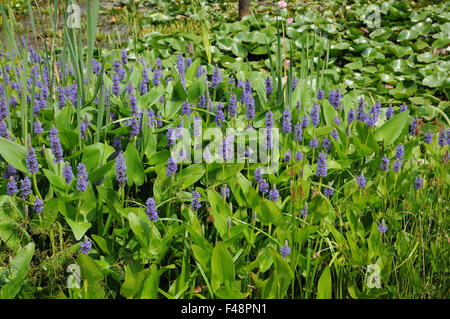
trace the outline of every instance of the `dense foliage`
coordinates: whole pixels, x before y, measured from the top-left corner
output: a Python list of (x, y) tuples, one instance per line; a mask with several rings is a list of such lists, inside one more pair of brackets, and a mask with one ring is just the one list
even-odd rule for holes
[[(8, 18), (9, 6), (1, 5), (4, 36), (0, 62), (0, 298), (447, 298), (449, 249), (448, 222), (450, 125), (448, 102), (448, 47), (449, 16), (444, 4), (412, 9), (406, 2), (380, 2), (381, 25), (369, 31), (360, 18), (366, 12), (356, 4), (341, 7), (350, 13), (341, 17), (312, 8), (294, 11), (293, 4), (270, 6), (234, 23), (225, 14), (220, 23), (207, 23), (217, 12), (207, 14), (200, 4), (189, 6), (199, 23), (199, 34), (181, 33), (173, 34), (151, 33), (108, 48), (95, 48), (98, 2), (94, 1), (88, 12), (86, 31), (64, 27), (61, 47), (54, 38), (41, 51), (32, 46), (37, 31), (18, 38), (13, 32), (15, 22)], [(257, 132), (265, 151), (273, 157), (264, 162), (251, 156), (261, 151), (251, 147), (252, 136), (246, 142), (241, 161), (236, 160), (240, 150), (236, 138)], [(185, 138), (190, 137), (189, 149), (175, 147)], [(188, 156), (201, 149), (199, 162)], [(210, 130), (221, 133), (211, 139)], [(57, 23), (51, 23), (55, 36)]]

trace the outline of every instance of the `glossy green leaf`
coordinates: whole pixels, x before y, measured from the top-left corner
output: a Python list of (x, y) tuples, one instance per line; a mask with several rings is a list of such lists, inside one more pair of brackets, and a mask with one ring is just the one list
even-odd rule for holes
[(66, 218), (66, 220), (70, 227), (71, 228), (76, 240), (79, 241), (81, 240), (85, 233), (89, 230), (92, 225), (92, 224), (88, 222), (78, 221), (71, 220), (70, 218)]
[(409, 111), (405, 111), (400, 113), (396, 115), (374, 131), (373, 135), (376, 141), (380, 141), (384, 140), (385, 145), (389, 145), (393, 143), (398, 137), (402, 133), (403, 129), (407, 123), (409, 115)]
[(331, 299), (332, 297), (332, 288), (331, 271), (329, 267), (327, 266), (323, 271), (319, 279), (318, 284), (318, 288), (317, 299)]
[(0, 137), (0, 153), (5, 161), (19, 170), (27, 174), (26, 154), (27, 154), (25, 147), (21, 145), (7, 139)]
[(223, 243), (217, 243), (217, 244), (213, 251), (211, 265), (212, 269), (211, 282), (212, 287), (215, 291), (223, 284), (231, 286), (235, 279), (235, 268), (234, 263), (232, 257)]
[(145, 175), (143, 166), (142, 162), (139, 157), (139, 155), (134, 146), (133, 143), (129, 143), (124, 154), (125, 158), (126, 166), (126, 171), (128, 179), (131, 179), (137, 186), (141, 186), (144, 182)]
[(282, 225), (283, 223), (283, 218), (282, 213), (279, 207), (271, 201), (267, 199), (262, 199), (261, 204), (258, 209), (258, 215), (263, 223), (266, 224)]
[(30, 263), (34, 253), (35, 248), (35, 244), (31, 242), (24, 247), (17, 250), (14, 257), (12, 258), (8, 267), (7, 268), (7, 272), (6, 276), (10, 280), (0, 288), (0, 299), (14, 299), (21, 289), (25, 282), (24, 281), (29, 271), (30, 267)]

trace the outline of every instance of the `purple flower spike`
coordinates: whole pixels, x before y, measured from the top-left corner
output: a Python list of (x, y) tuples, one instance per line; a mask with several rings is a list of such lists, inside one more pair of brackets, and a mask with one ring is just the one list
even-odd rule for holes
[(86, 119), (81, 121), (80, 126), (81, 137), (83, 140), (87, 138), (86, 133), (88, 130), (90, 123), (86, 116)]
[(413, 186), (415, 190), (417, 190), (423, 186), (423, 180), (421, 176), (420, 175), (415, 179), (414, 184), (414, 186)]
[(148, 93), (148, 87), (149, 79), (148, 72), (146, 68), (144, 68), (142, 72), (142, 79), (139, 84), (139, 91), (140, 95), (144, 95), (144, 94)]
[(9, 164), (7, 164), (7, 166), (3, 175), (3, 176), (5, 179), (9, 179), (11, 176), (15, 177), (17, 173), (17, 171), (14, 167)]
[(446, 135), (445, 130), (441, 129), (439, 132), (438, 139), (438, 143), (442, 148), (446, 143)]
[(0, 136), (7, 139), (9, 138), (8, 126), (6, 125), (5, 121), (0, 121)]
[(307, 202), (305, 202), (304, 207), (301, 211), (302, 216), (303, 218), (307, 216), (308, 210), (308, 206)]
[(198, 108), (205, 108), (206, 106), (206, 98), (204, 94), (201, 94), (199, 98), (198, 104)]
[(401, 144), (399, 144), (396, 149), (395, 158), (401, 160), (403, 160), (404, 154), (404, 146)]
[(348, 124), (352, 123), (355, 119), (356, 115), (356, 111), (354, 109), (350, 109), (347, 114), (347, 120)]
[(317, 127), (320, 121), (319, 112), (320, 112), (320, 108), (318, 104), (314, 103), (312, 107), (311, 114), (310, 112), (311, 124), (316, 127)]
[(178, 55), (177, 58), (177, 67), (179, 74), (179, 75), (184, 77), (185, 71), (185, 61), (182, 55)]
[(410, 127), (409, 128), (409, 134), (412, 135), (416, 135), (416, 131), (418, 128), (418, 120), (417, 118), (413, 118), (412, 121), (412, 123)]
[(134, 137), (135, 136), (139, 135), (140, 131), (140, 124), (141, 124), (137, 116), (132, 116), (130, 123), (131, 128), (130, 133), (130, 138)]
[(133, 115), (137, 115), (138, 111), (137, 99), (134, 93), (132, 92), (129, 97), (129, 105), (132, 112), (131, 114)]
[(396, 161), (394, 163), (393, 167), (393, 171), (397, 173), (400, 169), (402, 165), (402, 161), (398, 159), (396, 159)]
[(272, 128), (273, 126), (273, 114), (271, 110), (268, 110), (266, 114), (266, 117), (265, 122), (266, 128)]
[(295, 76), (293, 76), (292, 81), (292, 91), (294, 91), (297, 86), (298, 80), (299, 79)]
[(300, 123), (297, 123), (294, 128), (295, 136), (295, 137), (297, 141), (301, 142), (303, 138), (303, 134), (302, 127)]
[(331, 142), (329, 138), (328, 137), (324, 137), (322, 141), (322, 144), (325, 151), (328, 151), (329, 150), (331, 146)]
[(292, 153), (289, 149), (288, 152), (287, 150), (283, 159), (284, 162), (289, 163), (291, 161), (292, 157)]
[(272, 137), (273, 119), (273, 114), (270, 109), (268, 111), (266, 114), (265, 124), (266, 126), (266, 143), (267, 149), (271, 149), (272, 147)]
[(26, 175), (22, 181), (21, 179), (21, 196), (23, 200), (26, 200), (32, 192), (31, 187), (31, 182), (27, 175)]
[(247, 118), (249, 121), (255, 118), (255, 110), (254, 99), (251, 93), (250, 92), (247, 96), (246, 101), (246, 114)]
[(197, 115), (195, 115), (194, 120), (194, 136), (198, 137), (201, 136), (202, 132), (202, 119)]
[(357, 120), (362, 122), (366, 122), (366, 121), (368, 117), (366, 113), (365, 112), (365, 101), (363, 97), (361, 97), (358, 102), (357, 113)]
[(306, 129), (309, 123), (309, 117), (306, 115), (305, 114), (302, 118), (302, 120), (301, 125), (302, 129)]
[(286, 259), (287, 255), (289, 255), (291, 253), (291, 249), (288, 245), (288, 241), (286, 239), (285, 242), (284, 246), (280, 248), (280, 252), (283, 258)]
[(101, 68), (101, 63), (100, 63), (93, 58), (92, 61), (92, 65), (93, 73), (97, 76), (99, 75)]
[(363, 188), (366, 186), (366, 180), (364, 175), (361, 171), (361, 175), (357, 176), (357, 182), (360, 187)]
[(216, 113), (216, 116), (215, 121), (218, 127), (222, 127), (222, 125), (225, 120), (225, 115), (223, 111), (223, 109), (218, 107), (218, 109)]
[(385, 154), (381, 160), (381, 162), (380, 166), (381, 170), (388, 171), (389, 171), (389, 167), (390, 165), (389, 160)]
[(322, 100), (324, 97), (324, 91), (320, 89), (318, 89), (317, 94), (317, 98), (318, 100)]
[(134, 86), (130, 83), (126, 85), (125, 90), (126, 94), (130, 95), (134, 93)]
[(334, 190), (332, 188), (324, 187), (324, 196), (328, 198), (328, 197), (332, 197), (334, 193)]
[(89, 252), (92, 248), (92, 243), (86, 236), (85, 239), (81, 244), (81, 252), (84, 254), (89, 254)]
[(203, 159), (208, 163), (210, 163), (212, 158), (212, 155), (208, 147), (209, 146), (206, 146), (204, 151), (203, 154)]
[(65, 162), (65, 166), (63, 168), (63, 176), (65, 180), (67, 185), (70, 185), (72, 181), (74, 176), (73, 175), (72, 168), (68, 162)]
[(296, 107), (297, 107), (297, 111), (300, 116), (301, 108), (301, 103), (302, 102), (298, 101)]
[(393, 114), (393, 108), (391, 104), (388, 109), (386, 111), (386, 119), (389, 120), (392, 118)]
[(268, 101), (270, 101), (270, 97), (273, 90), (272, 82), (270, 78), (271, 77), (266, 77), (265, 83), (266, 97)]
[(433, 135), (429, 129), (425, 135), (425, 139), (424, 139), (426, 144), (430, 144), (431, 143), (433, 139)]
[(26, 158), (28, 173), (32, 174), (36, 174), (38, 171), (38, 164), (34, 148), (30, 147), (27, 150), (27, 160)]
[(162, 70), (158, 68), (157, 67), (154, 71), (153, 75), (153, 79), (152, 82), (154, 86), (158, 86), (161, 82), (162, 72)]
[(383, 234), (384, 233), (387, 231), (387, 225), (386, 227), (385, 223), (383, 219), (382, 221), (377, 228), (379, 232)]
[(316, 149), (318, 146), (318, 139), (314, 137), (312, 137), (311, 141), (310, 139), (310, 144), (309, 144), (311, 148)]
[(216, 66), (213, 72), (211, 82), (211, 86), (213, 89), (217, 89), (220, 83), (221, 81), (222, 83), (223, 78), (220, 72), (220, 71), (217, 66)]
[(286, 108), (282, 116), (282, 128), (284, 133), (289, 133), (292, 131), (291, 116), (291, 112), (290, 110)]
[(190, 118), (191, 109), (191, 105), (189, 103), (187, 99), (186, 100), (182, 105), (181, 114), (181, 115), (185, 115), (186, 114)]
[[(8, 113), (8, 108), (7, 104), (3, 98), (1, 98), (0, 101), (0, 121), (2, 121), (7, 117), (9, 112)], [(3, 87), (2, 85), (1, 87)]]
[(192, 58), (191, 57), (187, 57), (186, 60), (186, 68), (189, 68), (192, 64)]
[(175, 142), (176, 140), (174, 130), (172, 127), (168, 127), (167, 130), (167, 134), (168, 146), (172, 146)]
[(148, 198), (146, 202), (146, 213), (148, 217), (149, 220), (154, 222), (158, 220), (158, 213), (156, 209), (155, 200), (154, 198)]
[(43, 208), (43, 201), (38, 197), (36, 197), (33, 203), (33, 210), (38, 214), (40, 214), (42, 212)]
[(327, 175), (327, 161), (326, 154), (327, 153), (321, 152), (318, 157), (317, 169), (316, 174), (319, 177), (326, 177)]
[(43, 130), (41, 122), (40, 123), (39, 119), (35, 119), (37, 120), (34, 123), (34, 133), (36, 134), (40, 134), (44, 132), (44, 130)]
[(237, 106), (237, 96), (235, 94), (231, 94), (228, 109), (228, 115), (230, 118), (236, 116)]
[(227, 184), (224, 184), (221, 189), (221, 196), (225, 199), (229, 197), (230, 195), (230, 190)]
[(18, 192), (17, 184), (15, 178), (12, 176), (11, 176), (7, 185), (7, 193), (9, 196), (13, 196), (17, 194)]
[(262, 180), (260, 184), (259, 190), (260, 190), (262, 194), (266, 194), (269, 190), (269, 184), (265, 181), (267, 180), (263, 179)]
[(262, 176), (261, 170), (258, 168), (256, 168), (255, 171), (254, 179), (257, 183), (261, 183), (263, 179)]
[(53, 124), (52, 126), (49, 133), (50, 144), (52, 152), (53, 153), (55, 157), (54, 161), (57, 163), (63, 161), (63, 152), (61, 146), (58, 131)]
[(277, 189), (275, 184), (274, 183), (272, 190), (270, 190), (269, 195), (269, 200), (274, 201), (272, 202), (278, 201), (279, 197), (279, 193)]
[(200, 65), (197, 72), (196, 77), (198, 78), (204, 74), (205, 72), (206, 74), (206, 72), (202, 65)]
[(174, 176), (177, 170), (177, 164), (175, 160), (170, 157), (169, 157), (167, 165), (167, 177)]
[(337, 110), (338, 110), (341, 104), (341, 92), (338, 90), (331, 90), (329, 94), (329, 95), (328, 99), (331, 105)]
[(333, 119), (337, 126), (340, 126), (341, 124), (341, 119), (336, 115)]
[(121, 89), (119, 83), (119, 76), (114, 74), (112, 77), (113, 84), (112, 87), (112, 93), (117, 96), (119, 96), (121, 93)]
[(339, 138), (338, 133), (336, 129), (333, 129), (330, 134), (337, 142)]
[(122, 65), (126, 65), (128, 62), (127, 50), (125, 48), (121, 50), (121, 53)]
[(126, 171), (126, 167), (124, 155), (121, 151), (116, 158), (116, 179), (120, 187), (124, 187), (126, 184), (127, 178)]
[(78, 174), (77, 179), (77, 189), (82, 192), (84, 192), (87, 188), (89, 183), (88, 180), (88, 176), (86, 168), (84, 164), (83, 163), (79, 163), (77, 167)]
[(195, 211), (201, 208), (202, 204), (200, 198), (201, 195), (200, 194), (198, 191), (194, 190), (192, 193), (193, 197), (192, 202), (191, 200), (192, 207)]

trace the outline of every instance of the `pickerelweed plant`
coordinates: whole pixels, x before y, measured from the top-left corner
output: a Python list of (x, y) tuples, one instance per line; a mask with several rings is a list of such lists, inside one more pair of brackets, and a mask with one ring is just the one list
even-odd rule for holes
[[(33, 46), (38, 38), (16, 40), (10, 5), (0, 3), (6, 47), (1, 53), (0, 140), (1, 198), (0, 286), (20, 289), (0, 289), (1, 298), (67, 296), (73, 298), (357, 298), (446, 296), (445, 272), (448, 267), (448, 194), (449, 122), (445, 114), (430, 121), (423, 120), (413, 105), (402, 107), (381, 104), (368, 92), (343, 84), (335, 88), (327, 79), (331, 50), (317, 51), (316, 32), (303, 35), (299, 51), (287, 37), (284, 19), (277, 14), (277, 38), (266, 46), (276, 45), (277, 55), (268, 55), (268, 71), (252, 72), (219, 68), (206, 53), (209, 62), (180, 53), (166, 59), (151, 52), (139, 56), (132, 45), (106, 52), (95, 48), (99, 1), (88, 1), (86, 32), (65, 26), (63, 48), (50, 47), (39, 53)], [(82, 268), (82, 288), (63, 288), (65, 268), (74, 262)], [(381, 288), (372, 289), (367, 284), (367, 265), (379, 265)], [(259, 149), (252, 147), (253, 137), (243, 133), (262, 131), (262, 144), (269, 157), (260, 162)], [(52, 270), (45, 277), (49, 284), (33, 281), (39, 272), (36, 262)], [(12, 272), (9, 266), (21, 259), (23, 272)], [(192, 136), (193, 143), (177, 150), (178, 143)], [(294, 54), (302, 56), (299, 65), (292, 63)], [(242, 146), (243, 161), (236, 159)], [(243, 135), (244, 145), (235, 142)]]

